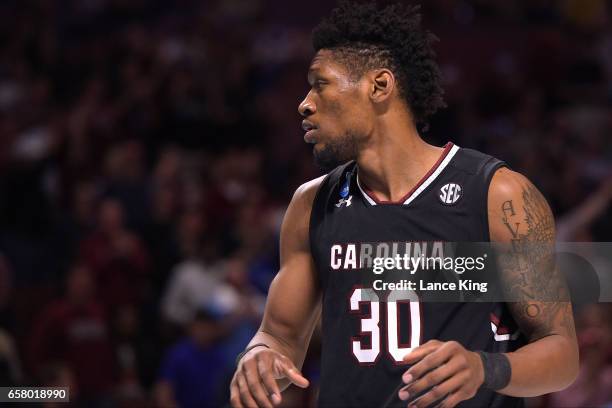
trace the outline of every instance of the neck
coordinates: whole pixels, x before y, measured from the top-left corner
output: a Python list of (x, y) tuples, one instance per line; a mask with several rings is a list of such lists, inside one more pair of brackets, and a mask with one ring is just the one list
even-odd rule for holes
[(367, 144), (360, 152), (357, 161), (359, 168), (359, 180), (381, 201), (399, 201), (410, 191), (435, 164), (442, 153), (443, 149), (428, 144), (422, 140), (414, 126), (408, 121), (401, 122), (395, 121), (396, 125), (386, 123), (378, 127)]

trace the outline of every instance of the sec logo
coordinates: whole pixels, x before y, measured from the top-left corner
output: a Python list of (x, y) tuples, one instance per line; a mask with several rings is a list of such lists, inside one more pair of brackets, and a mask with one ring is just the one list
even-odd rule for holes
[(446, 205), (452, 205), (456, 203), (460, 199), (462, 195), (462, 189), (460, 185), (455, 183), (448, 183), (440, 188), (439, 198), (442, 203)]

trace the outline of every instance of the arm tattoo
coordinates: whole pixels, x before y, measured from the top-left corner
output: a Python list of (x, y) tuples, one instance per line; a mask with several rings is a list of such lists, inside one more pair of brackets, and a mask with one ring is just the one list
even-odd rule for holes
[(529, 182), (523, 183), (521, 200), (508, 200), (503, 202), (501, 208), (501, 221), (510, 234), (510, 245), (502, 250), (499, 255), (499, 262), (501, 270), (501, 277), (507, 295), (513, 302), (509, 304), (513, 315), (522, 330), (531, 341), (553, 334), (560, 334), (572, 337), (575, 336), (571, 305), (569, 301), (569, 294), (564, 278), (555, 266), (554, 253), (555, 228), (552, 213), (542, 194)]

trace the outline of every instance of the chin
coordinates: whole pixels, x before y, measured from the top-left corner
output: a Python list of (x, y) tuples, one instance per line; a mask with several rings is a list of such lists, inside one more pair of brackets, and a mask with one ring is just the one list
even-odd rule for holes
[(313, 150), (313, 154), (319, 154), (324, 151), (326, 146), (324, 143), (320, 142), (317, 142), (312, 145)]
[(323, 146), (317, 150), (316, 146), (313, 150), (314, 161), (317, 167), (319, 167), (322, 171), (327, 172), (331, 171), (339, 165), (343, 163), (339, 158), (332, 154)]
[(348, 133), (340, 137), (330, 139), (326, 142), (318, 141), (313, 148), (313, 152), (316, 165), (325, 171), (328, 171), (356, 157), (358, 149), (358, 144), (355, 137), (352, 134)]

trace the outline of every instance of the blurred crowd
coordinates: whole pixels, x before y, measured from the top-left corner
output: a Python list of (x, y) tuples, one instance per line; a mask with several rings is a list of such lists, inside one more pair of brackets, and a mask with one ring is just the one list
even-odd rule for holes
[[(290, 2), (238, 0), (183, 1), (176, 3), (159, 0), (41, 0), (33, 2), (5, 0), (0, 5), (0, 385), (70, 386), (72, 399), (87, 407), (138, 406), (222, 406), (226, 401), (235, 358), (259, 326), (268, 287), (278, 268), (278, 233), (284, 211), (294, 189), (320, 172), (314, 167), (309, 147), (303, 143), (297, 106), (307, 91), (306, 72), (311, 55), (310, 29), (334, 4), (319, 0), (295, 8)], [(495, 1), (431, 0), (423, 3), (424, 22), (441, 40), (436, 46), (443, 74), (448, 108), (436, 115), (423, 137), (438, 146), (450, 141), (497, 156), (530, 178), (552, 204), (561, 241), (611, 241), (612, 219), (612, 3), (604, 0), (549, 0)], [(579, 380), (569, 391), (531, 401), (532, 407), (585, 406), (612, 403), (612, 311), (606, 303), (576, 309), (583, 363)], [(308, 391), (287, 393), (285, 406), (310, 406), (316, 397), (315, 385)], [(318, 343), (316, 335), (304, 373), (316, 384)]]

